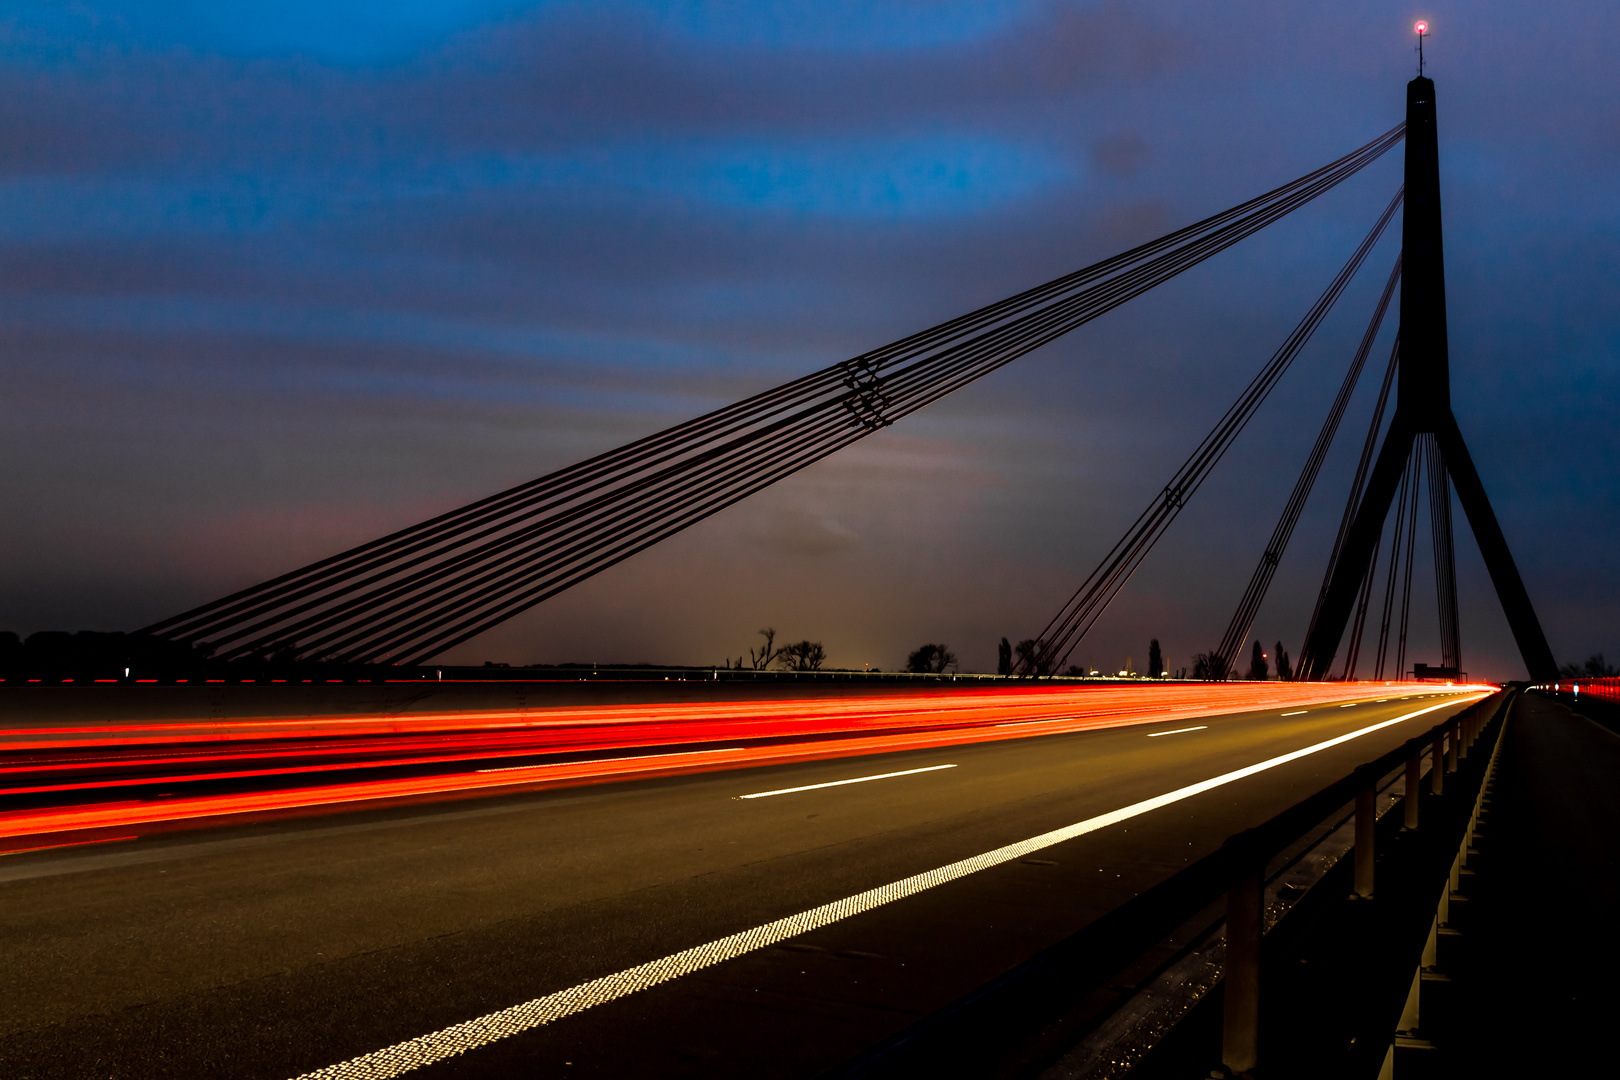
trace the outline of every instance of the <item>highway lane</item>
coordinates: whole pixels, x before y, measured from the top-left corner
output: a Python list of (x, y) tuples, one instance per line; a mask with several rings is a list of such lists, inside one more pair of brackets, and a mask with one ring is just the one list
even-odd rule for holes
[(216, 720), (132, 718), (126, 712), (153, 705), (140, 690), (117, 704), (124, 714), (89, 711), (52, 717), (27, 710), (0, 730), (0, 853), (276, 814), (322, 814), (358, 804), (476, 797), (497, 791), (564, 786), (1013, 738), (1242, 709), (1314, 707), (1363, 692), (1355, 685), (1294, 683), (1062, 685), (1011, 683), (950, 688), (855, 688), (736, 700), (737, 687), (715, 684), (713, 698), (582, 703), (565, 683), (536, 686), (547, 702), (536, 708), (258, 716)]
[[(318, 822), (264, 824), (109, 847), (15, 855), (0, 860), (0, 929), (9, 966), (0, 991), (0, 1059), (12, 1076), (297, 1075), (601, 977), (1402, 715), (1465, 696), (1413, 690), (1391, 701), (1245, 713), (1099, 730), (506, 797), (473, 804), (377, 811)], [(958, 996), (1367, 758), (1434, 724), (1450, 706), (1192, 797), (418, 1071), (411, 1075), (811, 1075)], [(815, 786), (881, 773), (907, 773), (862, 783)], [(789, 788), (809, 788), (763, 798), (741, 796)]]

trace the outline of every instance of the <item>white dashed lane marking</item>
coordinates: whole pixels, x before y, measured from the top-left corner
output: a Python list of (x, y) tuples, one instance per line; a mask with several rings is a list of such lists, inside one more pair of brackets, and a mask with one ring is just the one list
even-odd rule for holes
[(1157, 737), (1198, 731), (1207, 729), (1208, 725), (1200, 725), (1200, 726), (1150, 733), (1145, 737)]
[(873, 781), (955, 768), (955, 763), (860, 777), (749, 794), (734, 797), (735, 799), (748, 800)]

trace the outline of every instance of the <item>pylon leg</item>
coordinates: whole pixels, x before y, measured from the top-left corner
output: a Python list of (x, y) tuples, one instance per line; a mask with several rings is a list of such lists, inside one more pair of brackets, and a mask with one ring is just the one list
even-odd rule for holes
[(1448, 412), (1436, 425), (1436, 434), (1447, 469), (1450, 474), (1524, 662), (1532, 679), (1538, 681), (1551, 681), (1557, 678), (1557, 665), (1454, 416)]
[(1328, 674), (1375, 547), (1383, 530), (1388, 511), (1407, 463), (1415, 434), (1401, 410), (1397, 409), (1380, 451), (1337, 564), (1312, 635), (1302, 648), (1299, 667), (1301, 679), (1320, 680)]

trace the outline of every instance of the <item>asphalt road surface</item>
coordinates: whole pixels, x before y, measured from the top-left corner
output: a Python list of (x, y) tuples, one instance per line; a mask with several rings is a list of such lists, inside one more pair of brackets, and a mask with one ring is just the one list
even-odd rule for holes
[(8, 1078), (210, 1076), (286, 1079), (325, 1069), (324, 1076), (813, 1077), (948, 1003), (1358, 765), (1434, 725), (1480, 692), (1409, 688), (1371, 690), (1363, 702), (1169, 720), (1152, 724), (674, 777), (153, 837), (124, 843), (0, 857), (0, 1074)]

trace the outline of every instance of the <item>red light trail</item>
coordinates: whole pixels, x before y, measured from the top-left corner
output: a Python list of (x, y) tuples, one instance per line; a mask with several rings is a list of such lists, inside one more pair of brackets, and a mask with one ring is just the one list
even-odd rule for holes
[(1367, 684), (1273, 683), (1152, 687), (1003, 687), (914, 694), (663, 705), (639, 704), (473, 712), (37, 727), (0, 733), (0, 797), (19, 809), (0, 811), (0, 849), (81, 843), (100, 834), (273, 814), (322, 812), (384, 802), (466, 797), (985, 742), (1219, 714), (1341, 702), (1382, 692), (1395, 696), (1417, 688)]

